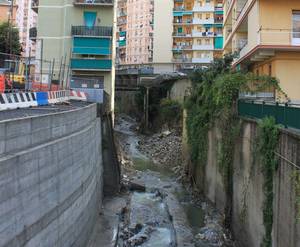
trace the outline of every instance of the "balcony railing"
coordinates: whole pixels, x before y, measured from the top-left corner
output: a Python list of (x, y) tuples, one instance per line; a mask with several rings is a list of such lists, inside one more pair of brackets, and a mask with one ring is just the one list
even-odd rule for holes
[(198, 58), (193, 58), (192, 61), (194, 63), (207, 64), (212, 62), (213, 60), (213, 58), (211, 57), (200, 57)]
[(190, 33), (183, 33), (173, 32), (173, 34), (172, 35), (176, 37), (192, 37), (192, 34)]
[(91, 6), (89, 5), (96, 6), (109, 5), (113, 5), (114, 3), (114, 1), (112, 0), (74, 0), (74, 5), (87, 5)]
[(174, 58), (171, 60), (175, 63), (192, 63), (192, 58)]
[(204, 19), (194, 18), (193, 20), (193, 24), (203, 24), (201, 25), (206, 24), (214, 24), (214, 18)]
[(192, 48), (194, 50), (214, 50), (214, 45), (212, 44), (206, 44), (208, 45), (204, 44), (206, 45), (193, 45)]
[(193, 24), (191, 23), (193, 22), (192, 19), (183, 20), (177, 19), (175, 19), (173, 24), (176, 25)]
[(259, 44), (264, 45), (279, 45), (296, 46), (300, 46), (300, 32), (293, 32), (293, 30), (289, 29), (275, 29), (261, 28), (259, 31), (259, 36), (258, 38)]
[(197, 5), (195, 5), (193, 9), (194, 12), (214, 12), (214, 6), (209, 4), (203, 6)]
[(111, 37), (112, 35), (112, 27), (96, 26), (92, 27), (82, 26), (72, 26), (71, 32), (73, 36), (94, 36)]
[(192, 45), (174, 45), (173, 48), (173, 50), (191, 50), (192, 49)]

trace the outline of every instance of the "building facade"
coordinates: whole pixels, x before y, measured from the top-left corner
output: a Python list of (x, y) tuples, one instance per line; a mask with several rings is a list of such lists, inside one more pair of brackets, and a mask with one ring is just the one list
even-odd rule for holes
[(118, 29), (118, 64), (147, 64), (153, 62), (153, 24), (154, 0), (118, 0), (118, 17), (117, 21)]
[(222, 1), (214, 0), (174, 0), (173, 21), (173, 62), (177, 65), (177, 69), (194, 68), (199, 66), (208, 65), (217, 57), (221, 56), (223, 45), (223, 14)]
[(19, 30), (21, 46), (22, 46), (22, 56), (27, 57), (32, 56), (30, 57), (35, 57), (36, 49), (36, 43), (30, 39), (30, 31), (31, 29), (36, 27), (37, 21), (37, 16), (36, 9), (32, 8), (33, 0), (17, 0), (17, 7), (16, 24)]
[[(258, 75), (269, 75), (275, 77), (279, 80), (281, 89), (285, 92), (290, 100), (299, 102), (300, 98), (300, 78), (299, 74), (300, 62), (300, 2), (297, 0), (287, 0), (289, 1), (274, 0), (270, 1), (266, 0), (226, 0), (224, 3), (224, 35), (225, 39), (224, 46), (224, 53), (236, 53), (237, 57), (232, 65), (238, 69), (248, 70)], [(277, 100), (280, 96), (280, 92), (275, 92)]]
[(208, 65), (217, 57), (222, 56), (223, 40), (223, 5), (221, 0), (166, 0), (161, 6), (161, 1), (157, 0), (150, 1), (138, 0), (119, 0), (118, 11), (118, 25), (119, 29), (118, 38), (118, 55), (120, 64), (146, 64), (150, 65), (159, 73), (171, 72), (180, 70), (191, 69), (202, 66)]
[[(0, 0), (0, 22), (5, 22), (9, 21), (10, 17), (11, 5), (11, 1), (7, 0)], [(17, 7), (16, 1), (13, 6), (13, 15), (12, 20), (15, 25), (16, 23), (16, 14), (18, 6)]]
[[(111, 99), (113, 99), (114, 90), (114, 65), (112, 62), (115, 58), (114, 34), (113, 30), (115, 21), (114, 16), (115, 9), (113, 0), (96, 0), (92, 1), (88, 0), (40, 0), (38, 4), (38, 15), (37, 38), (41, 44), (40, 54), (39, 55), (42, 60), (54, 61), (53, 76), (53, 80), (58, 80), (61, 85), (65, 86), (70, 81), (74, 83), (73, 87), (82, 87), (98, 89), (103, 88), (105, 92), (112, 96)], [(113, 108), (113, 100), (111, 102)]]

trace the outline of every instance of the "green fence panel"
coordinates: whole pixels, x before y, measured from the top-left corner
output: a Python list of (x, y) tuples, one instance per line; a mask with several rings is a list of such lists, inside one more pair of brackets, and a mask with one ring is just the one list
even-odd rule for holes
[(270, 117), (270, 116), (274, 117), (277, 123), (290, 128), (300, 129), (300, 108), (298, 107), (285, 105), (262, 103), (253, 102), (249, 101), (244, 101), (240, 100), (238, 103), (238, 110), (239, 116), (253, 118), (257, 119), (261, 119), (265, 117)]

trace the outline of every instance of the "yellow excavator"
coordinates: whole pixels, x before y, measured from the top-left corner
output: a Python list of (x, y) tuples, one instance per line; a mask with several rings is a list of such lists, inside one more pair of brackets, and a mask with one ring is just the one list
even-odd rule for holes
[[(4, 66), (7, 70), (9, 76), (9, 80), (12, 82), (13, 88), (14, 89), (25, 89), (26, 76), (26, 65), (24, 62), (13, 60), (6, 60), (5, 59)], [(28, 74), (30, 72), (28, 71), (27, 71)]]

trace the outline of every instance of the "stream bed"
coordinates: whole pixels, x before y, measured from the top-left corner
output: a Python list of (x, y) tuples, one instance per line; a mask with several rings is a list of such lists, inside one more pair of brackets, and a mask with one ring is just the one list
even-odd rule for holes
[(139, 135), (134, 129), (135, 122), (129, 118), (125, 117), (118, 119), (115, 129), (119, 144), (124, 155), (131, 165), (123, 168), (123, 180), (128, 183), (138, 185), (139, 190), (132, 190), (128, 197), (126, 206), (122, 211), (117, 242), (117, 246), (122, 247), (140, 246), (145, 247), (171, 247), (175, 246), (184, 247), (190, 247), (233, 246), (226, 236), (225, 231), (222, 226), (223, 217), (206, 201), (194, 198), (190, 191), (185, 188), (176, 178), (172, 170), (162, 164), (156, 164), (139, 149)]

